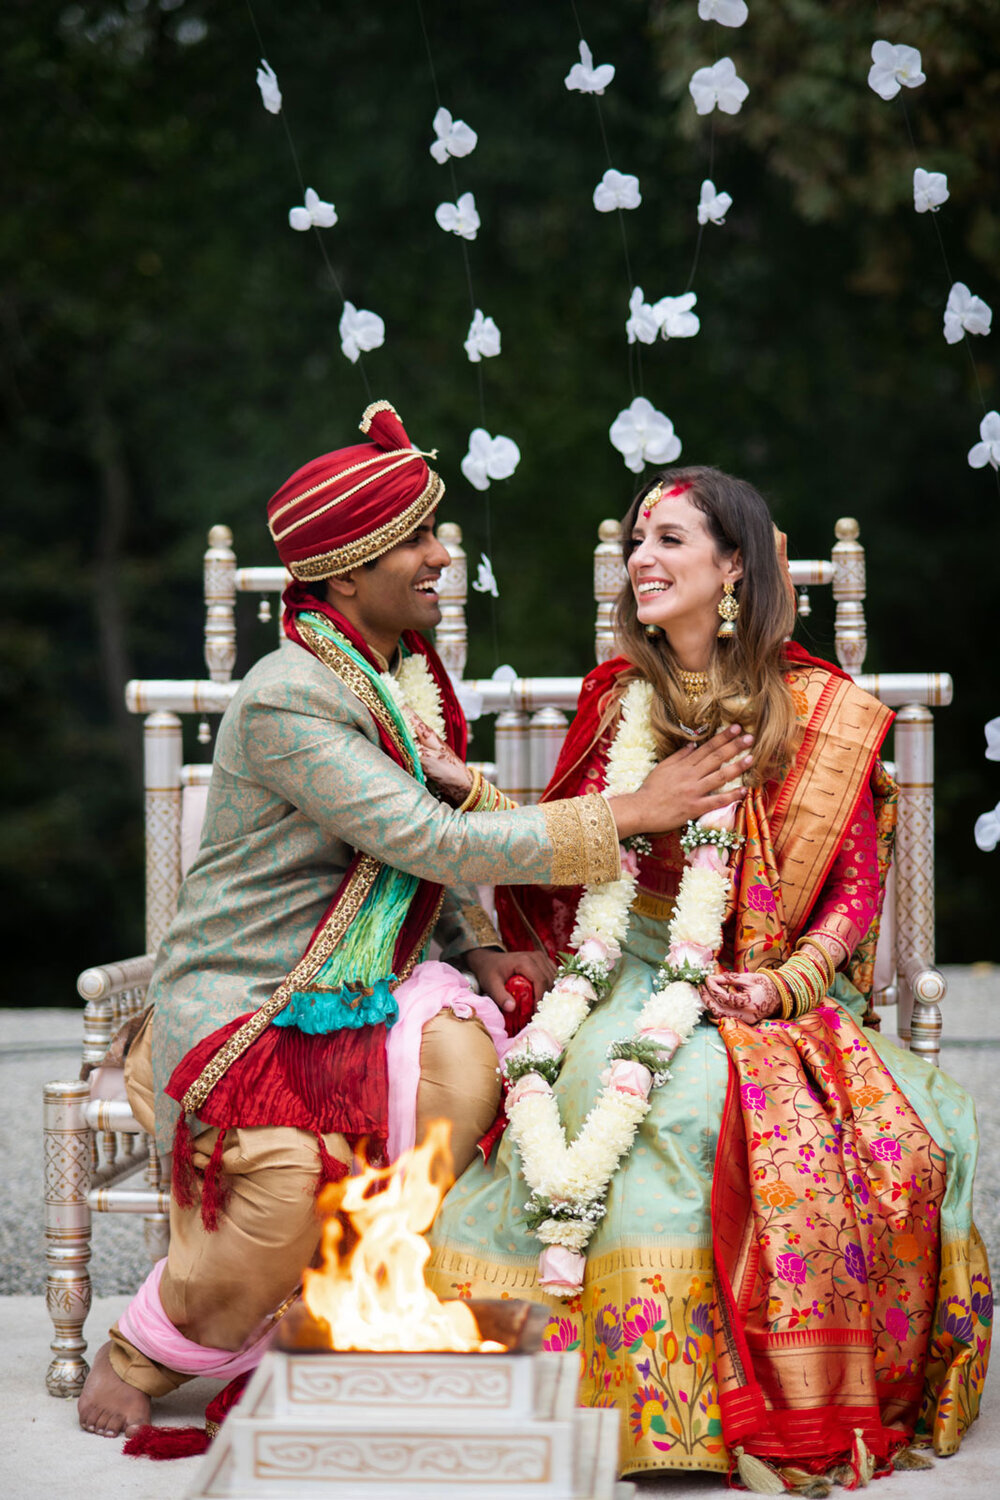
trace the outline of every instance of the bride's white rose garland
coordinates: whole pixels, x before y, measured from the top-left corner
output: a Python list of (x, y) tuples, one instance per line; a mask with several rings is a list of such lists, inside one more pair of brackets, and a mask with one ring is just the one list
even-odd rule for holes
[[(634, 851), (625, 853), (621, 879), (584, 890), (570, 942), (576, 953), (563, 963), (528, 1026), (516, 1037), (504, 1057), (502, 1071), (510, 1087), (505, 1107), (531, 1195), (526, 1206), (528, 1225), (545, 1247), (540, 1256), (540, 1285), (552, 1295), (569, 1296), (581, 1290), (586, 1260), (584, 1249), (606, 1209), (607, 1190), (619, 1162), (630, 1150), (638, 1127), (651, 1107), (650, 1092), (669, 1078), (668, 1063), (695, 1028), (703, 1007), (698, 987), (716, 968), (729, 883), (728, 858), (739, 841), (733, 831), (736, 802), (688, 824), (681, 840), (687, 859), (669, 929), (667, 955), (630, 1037), (612, 1043), (602, 1089), (574, 1141), (568, 1144), (552, 1086), (560, 1072), (568, 1045), (596, 1001), (607, 992), (627, 934), (630, 909), (635, 896), (637, 864)], [(622, 699), (620, 722), (608, 756), (605, 791), (609, 796), (636, 792), (659, 759), (651, 727), (651, 684), (639, 681), (630, 685)]]

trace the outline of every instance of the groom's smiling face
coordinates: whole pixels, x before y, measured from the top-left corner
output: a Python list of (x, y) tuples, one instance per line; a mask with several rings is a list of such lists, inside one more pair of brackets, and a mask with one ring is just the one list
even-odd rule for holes
[(405, 629), (425, 631), (433, 628), (441, 619), (438, 585), (442, 571), (450, 562), (450, 555), (435, 535), (436, 513), (432, 513), (413, 532), (370, 566), (356, 568), (342, 578), (330, 580), (330, 602), (348, 615), (370, 642), (382, 650), (381, 642), (391, 639), (394, 643)]

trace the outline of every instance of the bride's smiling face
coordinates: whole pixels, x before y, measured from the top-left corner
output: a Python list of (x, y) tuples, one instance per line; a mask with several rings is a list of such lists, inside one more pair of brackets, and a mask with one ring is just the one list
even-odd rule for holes
[(703, 633), (710, 639), (719, 627), (718, 605), (727, 581), (734, 583), (743, 573), (738, 551), (729, 557), (720, 557), (707, 527), (705, 514), (693, 504), (686, 493), (667, 493), (647, 513), (640, 504), (632, 530), (633, 549), (626, 564), (637, 606), (637, 617), (642, 625), (658, 625), (670, 637), (677, 631)]

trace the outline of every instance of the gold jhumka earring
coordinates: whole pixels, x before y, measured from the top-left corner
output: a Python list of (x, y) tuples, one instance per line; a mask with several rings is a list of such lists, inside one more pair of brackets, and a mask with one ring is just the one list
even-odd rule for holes
[(649, 623), (644, 626), (646, 635), (652, 638), (659, 637), (662, 633), (661, 628), (655, 624)]
[(732, 639), (736, 633), (736, 623), (739, 613), (739, 604), (734, 595), (734, 586), (732, 582), (726, 581), (723, 586), (723, 595), (718, 604), (718, 613), (721, 622), (717, 632), (718, 639)]

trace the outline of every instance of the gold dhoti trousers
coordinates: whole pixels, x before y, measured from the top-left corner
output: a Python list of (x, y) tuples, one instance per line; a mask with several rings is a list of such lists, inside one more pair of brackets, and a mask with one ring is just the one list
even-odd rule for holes
[[(159, 1290), (164, 1313), (185, 1338), (204, 1346), (235, 1351), (259, 1334), (267, 1320), (295, 1290), (317, 1250), (321, 1231), (315, 1201), (319, 1164), (315, 1136), (291, 1127), (259, 1127), (227, 1130), (221, 1168), (231, 1182), (231, 1191), (217, 1230), (205, 1231), (198, 1205), (184, 1210), (171, 1198), (169, 1251)], [(457, 1177), (473, 1159), (476, 1143), (493, 1121), (499, 1101), (496, 1051), (481, 1021), (442, 1010), (424, 1026), (421, 1050), (421, 1079), (417, 1095), (416, 1138), (419, 1143), (429, 1122), (442, 1117), (452, 1121), (452, 1149)], [(128, 1342), (116, 1326), (111, 1329), (111, 1364), (120, 1378), (151, 1396), (161, 1396), (192, 1378), (154, 1362)], [(131, 1109), (145, 1130), (153, 1131), (153, 1096), (149, 1025), (137, 1037), (125, 1064), (126, 1085)], [(196, 1137), (193, 1146), (195, 1168), (205, 1170), (220, 1132), (213, 1128)], [(352, 1157), (342, 1135), (324, 1136), (330, 1154), (348, 1163)]]

